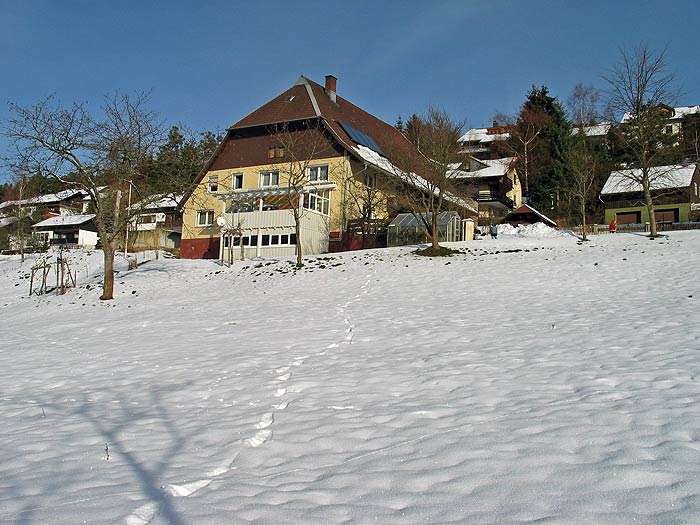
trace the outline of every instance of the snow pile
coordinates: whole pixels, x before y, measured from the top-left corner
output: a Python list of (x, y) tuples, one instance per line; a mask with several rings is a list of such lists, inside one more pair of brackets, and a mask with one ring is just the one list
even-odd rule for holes
[(537, 223), (528, 225), (520, 225), (516, 227), (509, 224), (504, 224), (498, 225), (498, 235), (539, 238), (558, 237), (568, 237), (574, 234), (568, 230), (559, 230), (548, 226), (541, 222)]
[(601, 235), (582, 245), (575, 237), (508, 237), (494, 241), (463, 243), (463, 252), (448, 258), (422, 258), (403, 248), (308, 257), (301, 271), (284, 259), (255, 260), (224, 269), (212, 261), (156, 259), (130, 271), (120, 257), (114, 302), (99, 302), (98, 257), (70, 253), (81, 287), (63, 296), (27, 297), (30, 261), (20, 266), (18, 257), (0, 257), (0, 462), (0, 522), (30, 524), (107, 523), (111, 524), (350, 523), (412, 524), (417, 523), (700, 523), (700, 359), (700, 286), (688, 277), (689, 261), (700, 259), (700, 232), (674, 232), (668, 239), (653, 241), (631, 234)]

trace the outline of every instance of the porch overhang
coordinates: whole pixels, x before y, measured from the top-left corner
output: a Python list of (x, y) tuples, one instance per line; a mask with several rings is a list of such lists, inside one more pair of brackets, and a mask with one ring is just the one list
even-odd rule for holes
[(319, 191), (331, 191), (337, 189), (337, 182), (327, 182), (308, 184), (302, 187), (292, 186), (280, 186), (252, 189), (244, 190), (246, 189), (235, 190), (225, 193), (216, 195), (216, 197), (224, 201), (263, 198), (288, 195), (294, 193), (311, 193)]

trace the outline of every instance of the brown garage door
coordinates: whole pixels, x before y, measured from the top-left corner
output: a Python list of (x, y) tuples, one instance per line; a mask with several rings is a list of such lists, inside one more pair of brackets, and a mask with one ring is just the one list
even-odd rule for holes
[(677, 208), (675, 209), (659, 210), (655, 210), (655, 216), (656, 222), (679, 222), (679, 211)]
[(641, 223), (641, 212), (627, 212), (623, 213), (616, 213), (618, 224), (637, 224)]

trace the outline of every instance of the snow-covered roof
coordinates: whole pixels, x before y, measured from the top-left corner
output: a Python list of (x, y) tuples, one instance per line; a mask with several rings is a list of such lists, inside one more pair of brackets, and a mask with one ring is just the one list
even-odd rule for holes
[(2, 217), (4, 218), (0, 218), (0, 228), (3, 228), (10, 225), (15, 223), (19, 220), (18, 217)]
[(700, 113), (700, 105), (693, 106), (683, 106), (674, 108), (674, 118), (681, 118), (687, 115), (692, 114)]
[[(651, 168), (649, 177), (650, 181), (650, 186), (652, 190), (679, 188), (685, 188), (689, 186), (696, 168), (696, 164), (688, 164), (686, 165), (676, 165), (662, 166)], [(644, 189), (639, 181), (641, 177), (641, 169), (625, 169), (625, 170), (612, 171), (610, 175), (601, 191), (601, 195), (635, 192), (640, 192)]]
[(490, 128), (474, 128), (467, 131), (459, 140), (459, 142), (479, 142), (486, 143), (484, 142), (505, 141), (510, 137), (510, 133), (497, 133), (489, 134), (488, 129)]
[[(673, 108), (673, 115), (669, 117), (671, 121), (672, 120), (680, 120), (685, 116), (691, 114), (695, 114), (700, 113), (700, 106), (696, 105), (697, 106), (682, 106)], [(631, 119), (632, 113), (630, 112), (625, 112), (621, 120), (621, 123), (626, 123)]]
[(512, 211), (506, 216), (505, 220), (508, 221), (509, 217), (513, 215), (533, 213), (537, 217), (541, 219), (544, 224), (556, 227), (556, 222), (551, 219), (539, 211), (532, 207), (527, 204), (521, 204), (519, 207)]
[[(604, 122), (602, 123), (589, 126), (584, 126), (583, 130), (585, 135), (589, 137), (606, 136), (612, 126), (612, 122)], [(578, 127), (574, 127), (571, 134), (576, 135), (580, 132)]]
[(56, 203), (70, 198), (76, 195), (87, 195), (87, 193), (79, 189), (69, 189), (50, 194), (41, 195), (27, 199), (7, 201), (0, 203), (0, 209), (10, 206), (17, 205), (32, 205)]
[[(410, 183), (423, 190), (430, 192), (430, 185), (425, 179), (414, 173), (408, 173), (398, 167), (381, 155), (370, 148), (360, 145), (353, 148), (360, 158), (387, 173), (394, 176), (401, 178), (405, 181)], [(454, 195), (448, 193), (443, 197), (448, 201), (470, 211), (477, 214), (477, 210), (462, 199)]]
[(80, 225), (90, 221), (96, 216), (93, 214), (82, 214), (80, 215), (62, 215), (46, 219), (33, 225), (33, 227), (64, 226)]
[(159, 209), (176, 208), (179, 202), (182, 198), (182, 195), (163, 194), (161, 195), (157, 195), (151, 198), (149, 202), (142, 207), (144, 209)]
[(479, 169), (466, 171), (458, 169), (458, 165), (456, 165), (450, 176), (457, 179), (471, 179), (495, 177), (502, 176), (508, 173), (510, 167), (515, 159), (512, 157), (508, 157), (504, 158), (487, 160), (475, 159), (475, 163), (481, 163), (484, 167)]

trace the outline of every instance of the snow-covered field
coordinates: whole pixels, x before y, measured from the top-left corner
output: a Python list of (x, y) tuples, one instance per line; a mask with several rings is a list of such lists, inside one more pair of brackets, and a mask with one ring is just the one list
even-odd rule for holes
[(119, 260), (115, 302), (100, 302), (96, 285), (100, 253), (70, 255), (81, 287), (63, 296), (27, 297), (29, 261), (20, 268), (17, 257), (0, 257), (0, 522), (32, 524), (424, 523), (557, 523), (561, 524), (700, 523), (700, 283), (695, 272), (700, 255), (700, 232), (676, 232), (657, 242), (632, 234), (602, 235), (582, 245), (574, 236), (552, 236), (542, 229), (537, 236), (504, 235), (456, 245), (465, 252), (450, 258), (420, 258), (403, 248), (309, 257), (305, 269), (295, 272), (286, 260), (247, 261), (225, 269), (210, 261), (158, 259), (129, 272)]

